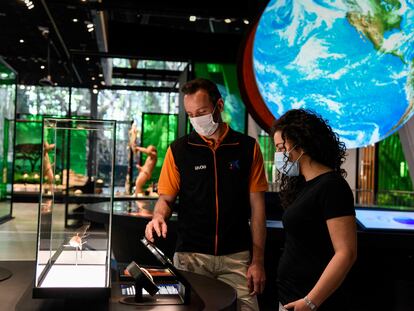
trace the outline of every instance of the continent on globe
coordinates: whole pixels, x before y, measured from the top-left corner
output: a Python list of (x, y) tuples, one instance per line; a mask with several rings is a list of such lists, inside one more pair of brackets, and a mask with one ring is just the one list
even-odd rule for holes
[(257, 88), (268, 110), (277, 118), (290, 109), (301, 108), (313, 110), (326, 119), (348, 148), (363, 147), (377, 142), (391, 135), (407, 122), (414, 114), (414, 0), (271, 0), (261, 16), (255, 32), (252, 51), (253, 71)]

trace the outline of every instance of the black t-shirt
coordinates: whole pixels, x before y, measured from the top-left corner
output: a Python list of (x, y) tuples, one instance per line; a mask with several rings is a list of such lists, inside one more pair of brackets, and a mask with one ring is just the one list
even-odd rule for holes
[[(341, 176), (334, 172), (329, 172), (320, 175), (306, 183), (295, 200), (285, 211), (282, 219), (285, 231), (285, 243), (283, 253), (279, 262), (277, 281), (279, 300), (284, 304), (303, 298), (315, 285), (334, 254), (334, 251), (326, 223), (328, 219), (344, 216), (355, 215), (353, 194), (348, 184)], [(341, 289), (338, 289), (333, 295), (326, 300), (318, 310), (339, 310), (339, 306), (343, 306)]]

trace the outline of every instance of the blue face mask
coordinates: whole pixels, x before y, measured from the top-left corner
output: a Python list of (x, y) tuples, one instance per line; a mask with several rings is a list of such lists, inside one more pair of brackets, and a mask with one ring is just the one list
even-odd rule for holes
[(275, 166), (280, 173), (285, 174), (285, 175), (290, 177), (299, 176), (300, 171), (299, 166), (299, 161), (303, 154), (303, 153), (299, 156), (297, 160), (293, 161), (289, 161), (289, 152), (295, 148), (297, 146), (294, 146), (290, 151), (282, 152), (275, 152), (274, 159)]

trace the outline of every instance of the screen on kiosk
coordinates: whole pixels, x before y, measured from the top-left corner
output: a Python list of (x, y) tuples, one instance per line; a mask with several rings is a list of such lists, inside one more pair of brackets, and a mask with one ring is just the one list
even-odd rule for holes
[(371, 210), (361, 209), (357, 209), (356, 214), (357, 220), (367, 229), (373, 229), (396, 230), (414, 230), (414, 212), (402, 211)]

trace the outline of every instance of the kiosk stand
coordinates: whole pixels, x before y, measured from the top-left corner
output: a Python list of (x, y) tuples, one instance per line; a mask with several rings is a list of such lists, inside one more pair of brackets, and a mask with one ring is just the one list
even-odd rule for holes
[[(190, 304), (191, 290), (191, 286), (184, 276), (174, 266), (170, 259), (159, 249), (152, 243), (144, 237), (140, 241), (157, 259), (161, 263), (163, 268), (167, 269), (171, 275), (172, 282), (168, 284), (157, 285), (154, 281), (150, 273), (133, 261), (128, 265), (126, 269), (135, 282), (133, 289), (129, 289), (129, 295), (120, 299), (120, 303), (132, 305), (178, 305), (182, 304), (186, 305)], [(149, 295), (143, 295), (143, 289), (145, 289)]]

